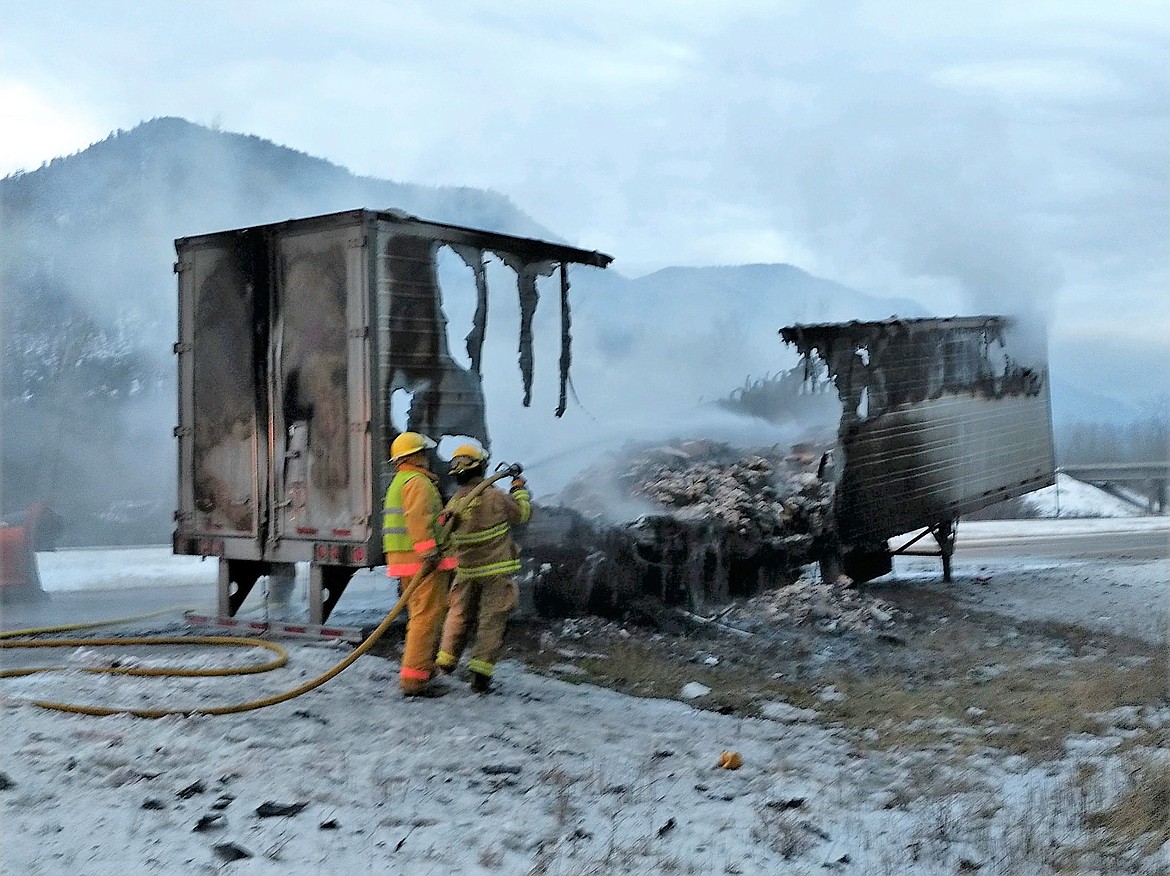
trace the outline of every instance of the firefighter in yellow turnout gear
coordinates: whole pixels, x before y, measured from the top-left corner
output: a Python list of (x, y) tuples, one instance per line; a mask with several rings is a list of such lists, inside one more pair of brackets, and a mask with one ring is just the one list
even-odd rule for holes
[(434, 696), (446, 691), (431, 683), (434, 655), (442, 627), (448, 590), (456, 559), (444, 555), (437, 543), (438, 531), (437, 517), (442, 509), (442, 499), (437, 486), (437, 477), (430, 470), (425, 451), (436, 444), (418, 433), (404, 432), (395, 438), (391, 447), (391, 459), (398, 468), (384, 498), (383, 545), (388, 577), (399, 577), (401, 589), (421, 570), (426, 573), (407, 601), (408, 620), (400, 676), (400, 687), (405, 696)]
[(450, 472), (461, 486), (444, 511), (456, 517), (448, 547), (458, 561), (436, 664), (440, 670), (450, 672), (455, 668), (468, 639), (470, 625), (476, 625), (469, 664), (472, 690), (481, 693), (488, 691), (495, 665), (501, 653), (506, 622), (518, 601), (518, 589), (512, 576), (520, 570), (518, 550), (511, 537), (510, 526), (527, 522), (531, 514), (530, 495), (522, 478), (513, 478), (509, 494), (490, 486), (469, 502), (466, 497), (484, 478), (487, 462), (486, 454), (471, 445), (464, 445), (454, 450)]

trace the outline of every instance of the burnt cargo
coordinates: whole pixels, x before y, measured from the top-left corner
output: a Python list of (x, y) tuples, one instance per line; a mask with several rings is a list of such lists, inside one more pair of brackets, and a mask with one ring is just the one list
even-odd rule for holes
[[(561, 272), (561, 414), (569, 364), (568, 263), (605, 267), (611, 257), (554, 243), (422, 220), (397, 211), (352, 211), (176, 239), (179, 310), (178, 492), (174, 552), (220, 557), (219, 614), (234, 614), (260, 575), (290, 575), (294, 562), (310, 562), (310, 620), (320, 624), (328, 615), (355, 569), (381, 565), (381, 505), (391, 474), (386, 451), (396, 434), (390, 400), (401, 389), (412, 395), (406, 428), (434, 437), (467, 435), (489, 445), (480, 368), (487, 306), (486, 261), (490, 256), (514, 271), (521, 312), (520, 359), (526, 406), (530, 399), (533, 313), (537, 304), (536, 280)], [(451, 357), (437, 269), (438, 252), (445, 247), (454, 252), (471, 273), (477, 301), (466, 343), (470, 368)]]
[(1043, 331), (1021, 321), (997, 316), (980, 316), (789, 326), (780, 335), (802, 355), (809, 371), (826, 368), (843, 406), (839, 428), (835, 514), (839, 552), (854, 577), (865, 579), (888, 571), (888, 555), (883, 556), (888, 538), (922, 529), (933, 533), (939, 543), (948, 579), (955, 521), (962, 515), (1054, 483), (1055, 471), (1046, 347)]

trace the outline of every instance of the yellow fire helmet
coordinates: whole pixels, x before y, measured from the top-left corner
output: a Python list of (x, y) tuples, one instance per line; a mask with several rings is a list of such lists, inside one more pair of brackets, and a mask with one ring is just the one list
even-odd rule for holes
[(394, 439), (391, 445), (390, 460), (395, 461), (436, 446), (435, 442), (429, 438), (417, 432), (403, 432)]
[(478, 465), (486, 465), (487, 457), (483, 451), (474, 445), (466, 444), (456, 448), (452, 455), (450, 465), (450, 473), (454, 474), (474, 467)]

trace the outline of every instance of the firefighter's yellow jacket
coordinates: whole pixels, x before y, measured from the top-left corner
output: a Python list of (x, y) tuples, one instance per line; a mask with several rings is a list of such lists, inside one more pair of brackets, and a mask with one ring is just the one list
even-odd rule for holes
[[(436, 519), (442, 507), (442, 499), (437, 486), (437, 476), (428, 470), (408, 463), (400, 464), (394, 479), (387, 491), (384, 504), (383, 545), (389, 578), (414, 576), (420, 570), (422, 557), (436, 548), (438, 531)], [(455, 557), (444, 556), (437, 567), (441, 570), (455, 569)]]
[(459, 581), (498, 575), (510, 575), (520, 570), (519, 552), (510, 534), (510, 525), (526, 523), (531, 515), (530, 494), (524, 486), (518, 484), (509, 495), (494, 487), (489, 487), (469, 503), (465, 499), (479, 481), (475, 481), (460, 488), (448, 503), (446, 511), (457, 515), (458, 521), (451, 535), (448, 547), (457, 560), (456, 577)]

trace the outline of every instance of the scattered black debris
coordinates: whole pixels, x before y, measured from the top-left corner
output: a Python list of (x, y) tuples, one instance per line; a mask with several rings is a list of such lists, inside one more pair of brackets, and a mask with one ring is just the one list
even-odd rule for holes
[(963, 857), (958, 864), (958, 872), (965, 873), (975, 872), (981, 869), (983, 865), (979, 863)]
[(145, 810), (165, 810), (166, 806), (165, 802), (157, 798), (148, 798), (142, 803), (141, 808)]
[(507, 774), (516, 775), (521, 773), (522, 769), (520, 765), (486, 765), (480, 769), (485, 775), (503, 775)]
[(194, 827), (192, 832), (201, 832), (226, 826), (226, 822), (224, 816), (218, 813), (212, 813), (201, 816)]
[(662, 837), (676, 827), (676, 821), (674, 817), (670, 817), (657, 831), (657, 836)]
[(197, 781), (177, 792), (176, 796), (180, 799), (189, 799), (194, 796), (205, 792), (206, 788), (202, 781)]
[(801, 826), (807, 831), (822, 840), (827, 841), (831, 839), (831, 836), (827, 832), (810, 822), (803, 822)]
[(319, 825), (319, 830), (335, 830), (339, 829), (340, 825), (339, 821), (336, 819), (328, 819)]
[(292, 712), (292, 716), (315, 721), (323, 726), (329, 723), (328, 719), (322, 716), (313, 713), (307, 710), (297, 710)]
[(880, 641), (890, 644), (900, 646), (904, 646), (907, 644), (907, 640), (900, 636), (887, 632), (877, 633), (876, 638)]
[(785, 810), (798, 809), (803, 807), (805, 803), (805, 798), (800, 797), (798, 798), (792, 798), (785, 800), (774, 800), (768, 801), (765, 805), (769, 808), (780, 810)]
[(594, 836), (592, 833), (582, 828), (577, 828), (570, 838), (576, 840), (583, 839), (590, 839)]
[(673, 756), (675, 752), (669, 749), (661, 749), (654, 752), (651, 759), (661, 759)]
[(851, 862), (851, 858), (849, 854), (844, 854), (832, 861), (827, 861), (822, 864), (822, 868), (832, 868), (841, 867), (847, 865)]
[(75, 757), (70, 757), (67, 761), (65, 765), (65, 771), (70, 771), (74, 770), (77, 766), (78, 762)]
[(252, 853), (235, 843), (229, 842), (215, 845), (213, 849), (217, 856), (225, 862), (229, 862), (253, 857)]
[(307, 807), (308, 802), (285, 804), (268, 801), (259, 806), (255, 811), (258, 816), (262, 818), (271, 817), (281, 817), (292, 816), (297, 814)]
[(0, 790), (6, 790), (15, 786), (15, 784), (11, 778), (6, 774), (0, 771)]
[(623, 784), (614, 784), (606, 787), (605, 786), (604, 793), (609, 794), (623, 794), (628, 790), (628, 786)]
[(212, 805), (211, 808), (216, 811), (221, 811), (225, 809), (234, 801), (235, 797), (229, 794), (224, 794), (217, 799)]

